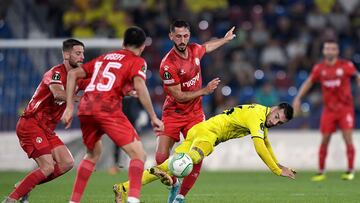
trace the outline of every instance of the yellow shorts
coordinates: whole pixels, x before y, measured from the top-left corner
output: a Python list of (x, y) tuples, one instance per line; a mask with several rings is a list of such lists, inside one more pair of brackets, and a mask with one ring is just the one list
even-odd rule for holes
[(213, 150), (217, 139), (217, 136), (215, 132), (211, 131), (211, 127), (210, 129), (206, 122), (202, 122), (192, 127), (188, 132), (187, 137), (179, 146), (175, 148), (175, 153), (185, 153), (190, 151), (193, 147), (197, 147), (197, 144), (203, 142), (207, 142), (211, 144), (211, 150), (210, 148), (208, 152), (203, 152), (206, 156), (210, 154)]

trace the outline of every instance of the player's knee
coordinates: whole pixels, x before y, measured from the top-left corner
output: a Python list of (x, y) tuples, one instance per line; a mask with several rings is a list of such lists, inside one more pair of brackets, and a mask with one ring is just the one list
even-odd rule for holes
[(71, 159), (68, 159), (61, 163), (59, 165), (61, 172), (65, 173), (66, 172), (72, 169), (74, 165), (74, 161), (71, 157)]
[(156, 157), (155, 157), (157, 165), (161, 164), (162, 163), (168, 159), (169, 155), (169, 153), (156, 152)]
[(45, 164), (41, 166), (40, 165), (40, 169), (42, 172), (46, 177), (53, 173), (55, 168), (53, 164)]

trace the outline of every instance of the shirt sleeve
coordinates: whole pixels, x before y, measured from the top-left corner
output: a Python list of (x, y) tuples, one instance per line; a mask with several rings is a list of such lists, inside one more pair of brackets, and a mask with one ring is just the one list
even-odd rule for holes
[(51, 69), (51, 70), (44, 74), (43, 79), (44, 84), (48, 86), (54, 84), (58, 84), (63, 86), (63, 81), (65, 78), (64, 74), (61, 73), (61, 71), (55, 68), (56, 69)]
[(249, 116), (247, 120), (247, 124), (246, 124), (250, 132), (252, 138), (257, 137), (263, 139), (264, 139), (265, 135), (264, 129), (265, 131), (264, 121), (263, 121), (258, 117), (260, 116), (255, 115), (253, 116)]
[(146, 75), (147, 65), (144, 59), (139, 57), (134, 61), (131, 68), (130, 77), (131, 79), (135, 77), (135, 76), (139, 76), (145, 80), (146, 80)]
[(167, 86), (171, 86), (176, 85), (180, 83), (180, 79), (174, 66), (166, 63), (162, 63), (160, 67), (160, 69), (159, 73), (164, 85)]
[(258, 137), (255, 137), (253, 140), (256, 151), (265, 164), (266, 164), (273, 173), (280, 176), (282, 172), (282, 169), (280, 168), (272, 157), (271, 154), (267, 148), (263, 139), (259, 139)]
[[(271, 145), (268, 139), (268, 137), (269, 136), (265, 135), (264, 141), (265, 145), (269, 152), (271, 156), (275, 163), (278, 163), (278, 161), (274, 153)], [(268, 133), (264, 133), (266, 134)]]
[(205, 55), (206, 51), (206, 50), (205, 46), (198, 44), (195, 43), (194, 46), (195, 46), (195, 50), (198, 54), (200, 59)]
[(311, 81), (315, 82), (320, 80), (320, 67), (319, 65), (315, 65), (312, 70), (310, 74), (310, 76), (309, 76)]
[(345, 67), (346, 67), (345, 70), (346, 75), (350, 76), (350, 77), (355, 75), (357, 72), (357, 70), (354, 64), (350, 61), (348, 61)]

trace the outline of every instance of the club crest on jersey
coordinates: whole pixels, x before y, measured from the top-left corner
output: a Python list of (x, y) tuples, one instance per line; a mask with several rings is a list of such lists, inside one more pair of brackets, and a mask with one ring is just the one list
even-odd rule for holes
[(199, 58), (196, 57), (195, 59), (195, 63), (198, 67), (200, 65), (200, 61)]
[(61, 78), (61, 77), (60, 73), (56, 72), (52, 75), (52, 80), (60, 80)]
[(147, 67), (144, 65), (144, 67), (143, 65), (141, 69), (145, 74), (147, 70)]
[(36, 137), (36, 143), (40, 144), (41, 142), (42, 144), (42, 140), (43, 141), (41, 137)]
[(264, 124), (262, 122), (260, 125), (260, 128), (263, 132), (264, 130)]
[(337, 69), (336, 70), (336, 75), (339, 76), (343, 76), (344, 72), (344, 71), (341, 67)]
[(165, 79), (169, 80), (169, 79), (173, 78), (172, 77), (170, 73), (166, 71), (165, 73), (164, 71), (164, 75), (163, 75)]

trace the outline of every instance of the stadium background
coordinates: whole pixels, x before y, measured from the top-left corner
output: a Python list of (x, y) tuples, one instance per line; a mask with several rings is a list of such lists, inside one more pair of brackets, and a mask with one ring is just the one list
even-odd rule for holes
[[(204, 85), (214, 77), (220, 77), (222, 82), (214, 93), (203, 98), (207, 118), (237, 104), (253, 102), (271, 106), (283, 100), (291, 103), (301, 84), (307, 77), (313, 65), (321, 59), (321, 45), (325, 39), (337, 39), (340, 45), (341, 56), (354, 62), (359, 68), (360, 60), (360, 0), (274, 0), (270, 1), (262, 0), (174, 0), (170, 1), (152, 0), (64, 0), (2, 0), (0, 4), (0, 170), (29, 170), (34, 167), (34, 162), (28, 160), (18, 144), (14, 130), (19, 115), (32, 96), (44, 72), (61, 61), (61, 41), (71, 37), (85, 41), (85, 60), (88, 61), (102, 53), (120, 48), (123, 31), (129, 26), (134, 25), (142, 27), (148, 35), (148, 45), (143, 55), (148, 64), (147, 82), (156, 111), (160, 116), (164, 96), (161, 81), (158, 72), (160, 62), (162, 58), (173, 45), (168, 38), (168, 28), (171, 21), (178, 18), (185, 19), (191, 23), (191, 41), (201, 43), (209, 40), (213, 37), (222, 37), (231, 26), (235, 26), (237, 37), (225, 46), (205, 56), (201, 62)], [(289, 165), (300, 169), (313, 170), (317, 169), (317, 149), (320, 139), (318, 128), (322, 102), (320, 89), (317, 84), (303, 101), (302, 108), (304, 114), (282, 127), (275, 129), (271, 138), (274, 150), (280, 160)], [(267, 170), (255, 153), (250, 139), (227, 143), (205, 162), (205, 169), (225, 170)], [(59, 125), (58, 132), (66, 142), (78, 162), (84, 153), (78, 122), (74, 122), (72, 131), (63, 131), (63, 126)], [(345, 147), (338, 133), (330, 146), (328, 164), (331, 169), (344, 170), (346, 165), (345, 156)], [(148, 160), (154, 160), (155, 141), (143, 113), (135, 112), (138, 118), (136, 125), (145, 143), (146, 149), (149, 154)], [(112, 164), (111, 143), (105, 138), (106, 147), (99, 168), (106, 168)], [(356, 109), (356, 119), (360, 118), (360, 97), (359, 88), (353, 83), (354, 102)], [(360, 141), (357, 130), (355, 136), (356, 149), (360, 148)], [(360, 128), (360, 122), (356, 121), (356, 128)], [(358, 188), (356, 181), (352, 188)], [(355, 166), (359, 165), (358, 155)], [(10, 173), (4, 172), (3, 178)], [(23, 176), (18, 175), (15, 180)], [(329, 192), (324, 189), (324, 194)]]

